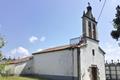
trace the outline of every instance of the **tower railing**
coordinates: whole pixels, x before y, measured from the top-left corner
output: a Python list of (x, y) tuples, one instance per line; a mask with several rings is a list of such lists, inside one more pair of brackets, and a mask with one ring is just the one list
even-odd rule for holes
[(79, 37), (71, 38), (70, 41), (70, 46), (74, 46), (79, 45), (84, 42), (85, 42), (85, 37), (81, 36)]

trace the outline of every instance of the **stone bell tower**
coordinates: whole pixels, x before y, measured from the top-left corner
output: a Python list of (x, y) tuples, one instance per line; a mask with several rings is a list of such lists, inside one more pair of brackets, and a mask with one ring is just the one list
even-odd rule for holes
[(97, 23), (94, 17), (93, 18), (92, 10), (92, 6), (91, 8), (90, 3), (88, 3), (87, 11), (85, 12), (86, 11), (83, 12), (82, 21), (82, 25), (83, 31), (82, 29), (83, 33), (83, 37), (84, 36), (91, 39), (99, 41), (98, 40), (98, 36), (97, 32), (98, 34), (97, 30), (97, 26), (96, 28)]

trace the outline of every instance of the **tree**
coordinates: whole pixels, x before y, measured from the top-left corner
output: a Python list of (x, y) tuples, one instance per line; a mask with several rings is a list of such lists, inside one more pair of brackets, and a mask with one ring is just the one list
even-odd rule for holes
[(2, 59), (2, 52), (0, 50), (0, 62)]
[(5, 45), (5, 41), (3, 37), (1, 35), (0, 38), (0, 48), (4, 47)]
[(0, 74), (1, 76), (4, 71), (5, 65), (3, 61), (2, 62), (3, 56), (1, 50), (0, 53)]
[(111, 35), (112, 37), (118, 41), (118, 40), (120, 37), (120, 7), (119, 4), (116, 8), (117, 13), (116, 14), (114, 19), (113, 20), (113, 25), (115, 30), (112, 30)]
[[(1, 49), (0, 52), (0, 74), (1, 76), (4, 72), (5, 67), (6, 63), (6, 62), (1, 59), (3, 59), (3, 55)], [(0, 36), (0, 50), (5, 44), (5, 39), (4, 41), (3, 37)]]
[[(3, 46), (4, 48), (5, 42), (5, 41), (3, 37), (1, 35), (0, 37), (0, 50)], [(3, 56), (1, 49), (0, 52), (0, 62), (2, 60)]]

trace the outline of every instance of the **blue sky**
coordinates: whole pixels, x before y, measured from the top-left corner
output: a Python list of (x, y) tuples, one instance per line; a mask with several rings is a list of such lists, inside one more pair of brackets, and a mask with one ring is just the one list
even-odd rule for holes
[[(96, 21), (100, 13), (104, 0), (100, 0), (102, 1), (100, 3), (99, 0), (0, 0), (0, 32), (5, 38), (7, 42), (5, 47), (1, 49), (4, 53), (5, 56), (10, 57), (8, 56), (14, 57), (30, 55), (33, 52), (46, 48), (65, 44), (69, 44), (69, 40), (72, 38), (80, 36), (82, 33), (81, 34), (82, 27), (81, 18), (84, 10), (86, 10), (87, 4), (89, 2), (91, 3), (93, 15), (96, 17)], [(120, 51), (120, 47), (118, 47), (118, 45), (116, 41), (111, 38), (110, 33), (113, 28), (112, 23), (112, 19), (114, 18), (116, 11), (115, 13), (115, 8), (120, 2), (119, 0), (107, 0), (101, 16), (99, 20), (97, 25), (99, 33), (100, 46), (104, 49), (107, 54), (106, 53), (106, 58), (107, 60), (114, 59), (118, 59), (120, 55), (119, 53)]]

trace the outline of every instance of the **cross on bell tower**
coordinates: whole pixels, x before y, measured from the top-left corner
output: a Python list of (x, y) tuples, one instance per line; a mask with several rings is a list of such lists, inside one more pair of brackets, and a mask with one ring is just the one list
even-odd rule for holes
[(96, 40), (98, 40), (97, 27), (96, 28), (97, 23), (94, 17), (93, 16), (92, 11), (92, 7), (91, 7), (89, 2), (88, 1), (87, 11), (85, 12), (86, 11), (83, 12), (82, 21), (83, 32), (83, 36)]

